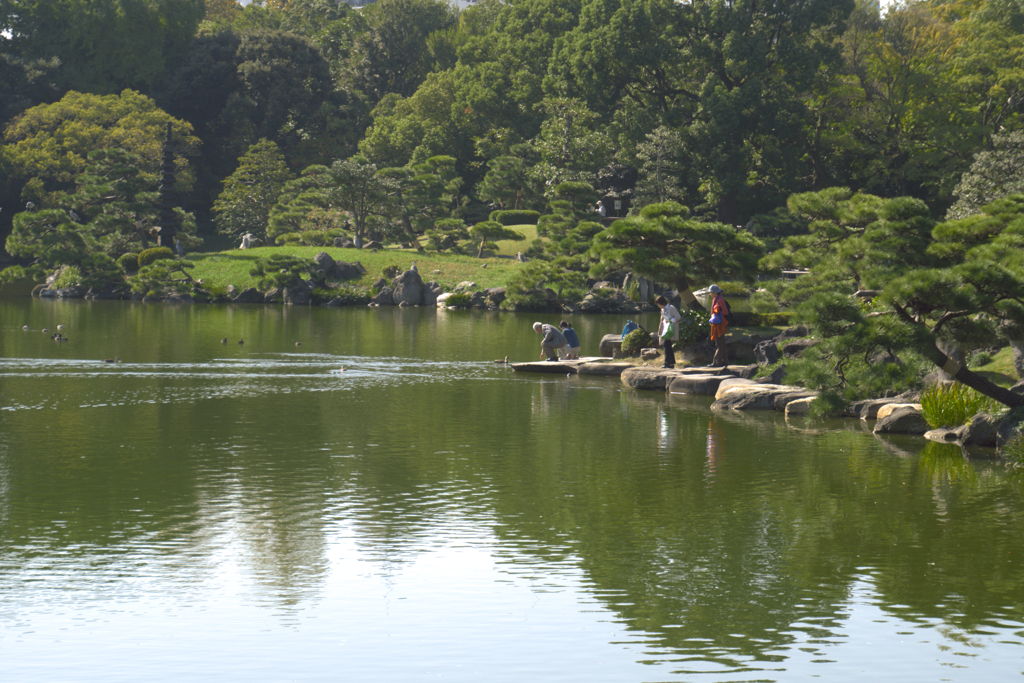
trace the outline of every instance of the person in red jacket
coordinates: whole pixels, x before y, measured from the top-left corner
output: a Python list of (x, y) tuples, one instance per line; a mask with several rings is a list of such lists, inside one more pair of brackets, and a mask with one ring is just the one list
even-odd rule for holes
[(715, 345), (715, 351), (711, 366), (728, 366), (728, 354), (725, 337), (728, 323), (726, 317), (730, 312), (728, 304), (723, 295), (720, 287), (716, 284), (712, 284), (708, 289), (714, 296), (711, 306), (712, 311), (710, 320), (711, 326), (710, 339)]

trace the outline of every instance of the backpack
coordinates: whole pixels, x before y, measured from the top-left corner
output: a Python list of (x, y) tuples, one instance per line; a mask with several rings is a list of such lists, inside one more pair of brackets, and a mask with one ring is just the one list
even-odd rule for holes
[(731, 306), (727, 300), (723, 297), (724, 302), (726, 307), (726, 311), (723, 315), (725, 321), (729, 324), (733, 324), (734, 320), (733, 315), (731, 311)]
[(622, 337), (624, 338), (631, 332), (639, 328), (637, 324), (631, 320), (627, 320), (622, 332)]

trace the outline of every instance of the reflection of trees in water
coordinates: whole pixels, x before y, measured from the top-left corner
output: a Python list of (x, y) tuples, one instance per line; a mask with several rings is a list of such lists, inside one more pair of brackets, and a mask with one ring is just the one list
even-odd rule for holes
[[(532, 559), (555, 574), (569, 561), (588, 573), (595, 597), (670, 652), (726, 667), (765, 666), (795, 640), (836, 636), (853, 585), (869, 575), (881, 608), (910, 621), (940, 620), (968, 632), (1023, 601), (1022, 478), (1005, 476), (999, 466), (966, 462), (939, 448), (921, 451), (920, 439), (873, 439), (858, 419), (843, 422), (849, 429), (797, 434), (778, 413), (708, 412), (709, 397), (678, 397), (567, 378), (527, 381), (514, 377), (503, 383), (415, 384), (352, 392), (342, 400), (328, 392), (293, 401), (255, 399), (217, 406), (221, 423), (254, 424), (271, 414), (280, 431), (238, 436), (235, 451), (203, 433), (180, 430), (173, 450), (148, 448), (153, 432), (172, 433), (177, 423), (161, 424), (158, 405), (117, 414), (141, 415), (137, 449), (100, 464), (43, 451), (30, 467), (23, 458), (2, 480), (18, 482), (5, 501), (4, 537), (30, 536), (71, 506), (80, 512), (57, 544), (68, 548), (167, 533), (194, 554), (178, 556), (183, 565), (238, 538), (238, 561), (287, 608), (312, 599), (327, 578), (326, 545), (338, 524), (354, 535), (360, 554), (387, 577), (420, 552), (468, 533), (496, 536), (500, 554)], [(139, 496), (161, 515), (139, 514)], [(202, 404), (185, 418), (201, 424)]]

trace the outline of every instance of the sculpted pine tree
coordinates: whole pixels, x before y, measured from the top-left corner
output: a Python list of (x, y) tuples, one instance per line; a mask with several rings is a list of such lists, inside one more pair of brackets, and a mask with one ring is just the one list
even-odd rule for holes
[(224, 182), (224, 188), (213, 206), (219, 233), (239, 237), (247, 233), (252, 233), (269, 244), (268, 227), (270, 212), (286, 184), (294, 178), (276, 144), (266, 139), (261, 139), (240, 158), (238, 167)]
[(621, 219), (595, 235), (590, 254), (599, 261), (591, 270), (591, 276), (600, 277), (619, 270), (629, 270), (653, 281), (672, 284), (678, 291), (683, 305), (698, 310), (704, 310), (691, 291), (693, 282), (709, 283), (715, 279), (753, 281), (758, 271), (758, 262), (764, 251), (762, 242), (749, 234), (724, 224), (701, 222), (689, 219), (689, 209), (673, 202), (649, 204), (642, 209), (639, 216)]
[[(114, 259), (129, 251), (138, 252), (156, 244), (151, 232), (158, 219), (157, 195), (152, 185), (140, 170), (138, 157), (119, 149), (95, 151), (89, 155), (90, 165), (78, 178), (78, 191), (63, 196), (57, 206), (17, 214), (14, 219), (14, 228), (6, 243), (8, 252), (23, 259), (26, 265), (4, 270), (4, 279), (20, 276), (40, 279), (63, 266), (75, 266), (82, 276), (81, 285), (102, 286), (120, 283), (123, 275), (115, 265)], [(193, 217), (177, 209), (180, 231), (177, 238), (187, 247), (198, 245), (202, 241), (195, 237), (195, 222)]]
[(821, 341), (799, 379), (849, 399), (875, 388), (891, 387), (901, 367), (908, 367), (909, 356), (900, 363), (886, 362), (882, 356), (914, 355), (941, 369), (960, 382), (1008, 406), (1024, 405), (1024, 397), (995, 384), (952, 357), (951, 346), (965, 351), (988, 346), (1008, 330), (1024, 330), (1024, 197), (1016, 194), (985, 206), (981, 214), (936, 225), (923, 202), (910, 198), (883, 199), (837, 190), (791, 197), (790, 210), (810, 221), (812, 235), (788, 239), (784, 248), (765, 261), (765, 265), (779, 265), (796, 258), (811, 271), (782, 289), (782, 300), (796, 306), (799, 319), (809, 324)]

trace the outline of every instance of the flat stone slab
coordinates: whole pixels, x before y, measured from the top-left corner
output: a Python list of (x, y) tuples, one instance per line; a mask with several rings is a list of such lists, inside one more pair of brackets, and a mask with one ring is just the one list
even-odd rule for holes
[(629, 363), (591, 362), (584, 362), (577, 367), (577, 374), (582, 375), (615, 376), (619, 376), (627, 369), (635, 367)]
[(626, 370), (620, 375), (622, 383), (632, 388), (640, 390), (666, 390), (669, 381), (680, 375), (679, 371), (672, 369), (645, 367), (635, 367)]
[[(546, 373), (569, 373), (576, 374), (580, 366), (587, 364), (601, 364), (602, 358), (598, 357), (581, 357), (580, 359), (551, 361), (537, 361), (509, 364), (514, 371), (523, 372)], [(608, 374), (619, 374), (620, 371)]]
[(559, 361), (555, 362), (547, 361), (533, 361), (535, 362), (513, 363), (508, 364), (514, 371), (521, 372), (544, 373), (569, 373), (576, 374), (579, 363), (576, 361)]
[(672, 379), (668, 385), (668, 392), (676, 394), (714, 395), (723, 381), (731, 377), (727, 375), (720, 375), (689, 373), (685, 373)]
[(733, 379), (724, 381), (716, 393), (716, 401), (712, 404), (711, 409), (716, 410), (771, 410), (784, 411), (787, 404), (795, 400), (816, 395), (799, 387), (780, 385), (760, 384), (749, 380)]

